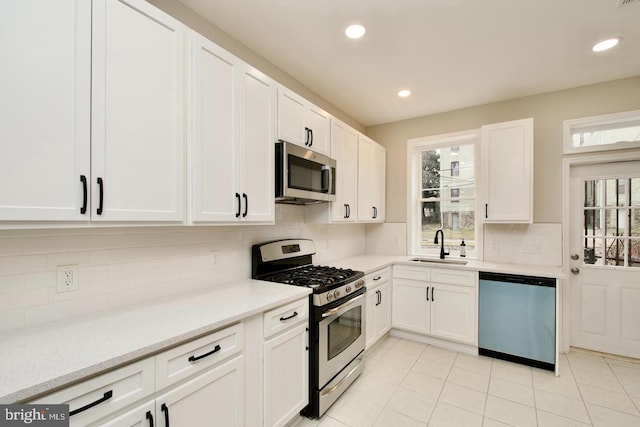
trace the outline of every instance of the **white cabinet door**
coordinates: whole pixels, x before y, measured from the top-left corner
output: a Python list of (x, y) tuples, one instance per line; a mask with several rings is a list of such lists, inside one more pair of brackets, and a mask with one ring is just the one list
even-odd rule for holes
[(300, 410), (308, 404), (308, 378), (309, 374), (308, 367), (309, 358), (307, 328), (305, 323), (265, 342), (264, 347), (264, 426), (283, 426), (292, 420)]
[(156, 425), (165, 427), (169, 425), (176, 426), (203, 427), (227, 427), (244, 425), (244, 384), (243, 357), (239, 356), (226, 363), (208, 371), (192, 380), (172, 389), (156, 399)]
[(305, 125), (310, 131), (310, 139), (308, 147), (313, 151), (327, 155), (330, 155), (330, 118), (328, 114), (318, 107), (312, 104), (308, 103), (305, 113)]
[(273, 222), (275, 218), (275, 207), (274, 190), (275, 168), (274, 153), (276, 104), (276, 86), (275, 82), (262, 73), (246, 65), (241, 78), (243, 98), (243, 153), (241, 157), (243, 164), (239, 169), (242, 174), (242, 191), (244, 198), (244, 208), (241, 217), (242, 221), (257, 222)]
[(432, 283), (433, 291), (431, 294), (431, 334), (443, 338), (473, 344), (476, 342), (476, 288), (472, 287), (435, 283)]
[(190, 136), (190, 204), (192, 221), (236, 221), (239, 201), (235, 194), (240, 192), (237, 171), (238, 165), (236, 148), (240, 143), (238, 136), (240, 128), (239, 120), (240, 106), (236, 99), (239, 88), (237, 59), (226, 51), (193, 31), (190, 38), (191, 44)]
[(428, 293), (430, 289), (428, 282), (424, 282), (394, 278), (393, 283), (393, 298), (392, 323), (393, 327), (416, 332), (428, 334), (430, 331), (430, 306)]
[(374, 328), (376, 339), (379, 339), (390, 330), (391, 326), (392, 302), (391, 287), (390, 283), (385, 283), (378, 288), (379, 294), (379, 301), (376, 312), (376, 315), (374, 319)]
[(102, 427), (146, 427), (156, 425), (155, 410), (155, 400), (151, 400), (120, 415), (100, 422), (99, 425)]
[(384, 206), (385, 158), (385, 149), (363, 135), (360, 135), (358, 142), (358, 220), (364, 222), (384, 222), (384, 214), (385, 210)]
[(0, 2), (0, 51), (2, 55), (2, 78), (0, 82), (0, 142), (0, 207), (0, 220), (17, 221), (45, 220), (68, 221), (88, 220), (89, 215), (80, 213), (84, 200), (82, 177), (90, 180), (91, 2), (84, 0), (22, 0)]
[(277, 134), (279, 139), (304, 147), (308, 146), (308, 135), (305, 128), (305, 114), (306, 100), (285, 88), (281, 86), (278, 89), (278, 129)]
[(142, 0), (94, 0), (93, 6), (92, 75), (92, 221), (182, 221), (184, 217), (184, 174), (183, 96), (184, 28), (181, 23)]
[(531, 223), (533, 219), (533, 118), (483, 126), (481, 132), (482, 156), (482, 169), (485, 204), (484, 222), (521, 223)]
[(336, 162), (338, 172), (336, 175), (336, 201), (331, 203), (331, 222), (355, 222), (357, 218), (358, 150), (358, 134), (355, 130), (336, 120), (332, 120), (331, 137), (331, 156)]

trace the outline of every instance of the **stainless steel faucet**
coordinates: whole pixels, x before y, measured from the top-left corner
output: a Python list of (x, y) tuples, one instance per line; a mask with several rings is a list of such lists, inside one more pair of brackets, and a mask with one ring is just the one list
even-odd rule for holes
[(450, 254), (449, 252), (445, 252), (444, 247), (444, 236), (443, 231), (442, 229), (438, 229), (435, 234), (434, 243), (434, 244), (438, 244), (438, 233), (442, 234), (441, 235), (441, 240), (442, 238), (441, 244), (440, 259), (445, 259), (445, 256)]

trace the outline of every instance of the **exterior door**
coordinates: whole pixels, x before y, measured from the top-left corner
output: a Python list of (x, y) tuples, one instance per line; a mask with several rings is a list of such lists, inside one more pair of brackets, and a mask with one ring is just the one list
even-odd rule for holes
[(570, 177), (570, 264), (571, 346), (638, 358), (640, 354), (640, 287), (640, 162), (613, 163), (572, 167)]

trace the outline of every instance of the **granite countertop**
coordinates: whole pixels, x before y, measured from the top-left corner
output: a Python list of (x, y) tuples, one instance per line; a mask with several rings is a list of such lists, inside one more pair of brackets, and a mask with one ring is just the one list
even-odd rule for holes
[(310, 293), (309, 289), (248, 279), (192, 292), (188, 296), (167, 298), (154, 301), (143, 307), (131, 307), (103, 312), (98, 314), (71, 318), (46, 325), (32, 327), (0, 333), (0, 404), (23, 401), (84, 378), (146, 356), (254, 315), (304, 297)]
[[(394, 264), (400, 264), (429, 267), (430, 268), (450, 268), (474, 271), (479, 271), (537, 276), (561, 279), (566, 278), (561, 267), (531, 265), (487, 262), (470, 259), (468, 259), (466, 265), (431, 263), (425, 263), (410, 260), (416, 256), (396, 255), (363, 255), (350, 258), (337, 260), (327, 263), (339, 267), (362, 271), (366, 274), (370, 273), (378, 269), (390, 266)], [(420, 258), (430, 258), (425, 256), (420, 256)]]

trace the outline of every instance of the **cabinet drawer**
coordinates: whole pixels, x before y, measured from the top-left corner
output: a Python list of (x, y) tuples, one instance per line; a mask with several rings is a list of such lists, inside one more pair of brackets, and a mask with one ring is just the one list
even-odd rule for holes
[(242, 351), (244, 343), (244, 325), (239, 323), (177, 347), (161, 353), (156, 356), (156, 382), (158, 390), (172, 384), (210, 367)]
[(373, 289), (384, 283), (388, 282), (391, 276), (391, 268), (383, 268), (385, 269), (378, 270), (368, 275), (364, 278), (367, 289)]
[(400, 278), (412, 280), (430, 281), (430, 269), (428, 268), (417, 266), (412, 266), (400, 265), (398, 266), (394, 266), (393, 271), (393, 278)]
[(309, 302), (307, 298), (306, 298), (272, 310), (264, 314), (264, 338), (267, 338), (275, 334), (298, 324), (303, 321), (307, 320), (309, 315), (308, 308)]
[(152, 394), (155, 389), (154, 357), (151, 357), (115, 370), (48, 395), (29, 403), (40, 404), (69, 404), (70, 412), (80, 410), (80, 412), (70, 417), (70, 426), (84, 426), (119, 410), (132, 403)]
[(431, 271), (431, 281), (435, 283), (440, 283), (475, 287), (477, 281), (476, 278), (478, 273), (474, 272), (452, 269), (443, 269), (433, 268)]

